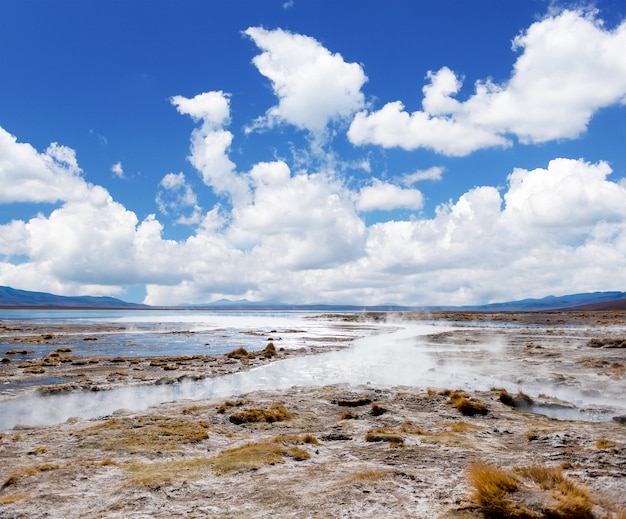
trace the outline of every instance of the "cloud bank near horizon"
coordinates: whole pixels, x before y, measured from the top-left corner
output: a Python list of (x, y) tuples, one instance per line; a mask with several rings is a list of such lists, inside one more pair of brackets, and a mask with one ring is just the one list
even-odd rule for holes
[[(243, 32), (262, 52), (252, 59), (259, 73), (269, 80), (277, 102), (249, 123), (244, 132), (269, 132), (291, 125), (308, 136), (310, 162), (295, 164), (272, 156), (240, 172), (230, 150), (237, 138), (230, 125), (235, 96), (222, 91), (203, 92), (190, 98), (175, 94), (170, 100), (174, 109), (193, 120), (188, 159), (206, 186), (218, 196), (221, 203), (203, 210), (183, 173), (168, 173), (158, 182), (155, 210), (179, 215), (179, 222), (194, 227), (192, 235), (181, 241), (166, 239), (156, 213), (140, 220), (135, 212), (116, 201), (104, 187), (89, 183), (77, 162), (74, 150), (54, 142), (43, 153), (0, 128), (0, 204), (38, 203), (51, 211), (0, 225), (0, 284), (64, 294), (121, 295), (127, 286), (146, 285), (147, 304), (203, 303), (222, 298), (365, 304), (470, 304), (565, 293), (614, 289), (626, 283), (626, 185), (612, 180), (610, 164), (557, 156), (540, 169), (503, 171), (506, 186), (478, 186), (437, 207), (433, 215), (423, 215), (424, 196), (414, 184), (427, 179), (441, 181), (442, 171), (436, 168), (391, 180), (372, 172), (368, 181), (355, 185), (333, 148), (333, 138), (347, 137), (356, 149), (376, 147), (426, 148), (442, 155), (463, 156), (486, 147), (527, 145), (580, 136), (597, 110), (626, 102), (626, 22), (606, 31), (594, 12), (565, 11), (538, 21), (513, 40), (518, 55), (508, 81), (499, 85), (486, 78), (465, 101), (457, 99), (463, 82), (448, 66), (427, 74), (421, 111), (407, 112), (402, 101), (390, 101), (378, 110), (362, 91), (368, 80), (362, 64), (350, 63), (309, 36), (254, 27)], [(367, 223), (370, 212), (411, 210), (410, 218)]]

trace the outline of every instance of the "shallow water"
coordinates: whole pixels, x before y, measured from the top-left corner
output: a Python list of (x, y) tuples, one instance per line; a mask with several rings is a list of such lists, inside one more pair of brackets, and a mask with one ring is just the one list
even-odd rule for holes
[[(344, 337), (366, 335), (356, 340), (350, 348), (326, 352), (311, 356), (292, 357), (244, 372), (198, 381), (159, 386), (129, 387), (93, 393), (81, 392), (13, 399), (0, 403), (0, 430), (6, 430), (17, 424), (36, 425), (58, 423), (74, 416), (86, 418), (108, 415), (119, 409), (140, 410), (163, 402), (184, 399), (223, 398), (257, 390), (289, 388), (295, 386), (318, 386), (342, 383), (380, 387), (401, 386), (442, 389), (488, 390), (495, 386), (514, 393), (521, 390), (533, 397), (542, 393), (570, 402), (571, 406), (538, 406), (534, 411), (557, 418), (595, 421), (608, 420), (612, 415), (625, 413), (623, 383), (603, 381), (600, 392), (594, 385), (596, 379), (553, 382), (553, 365), (523, 359), (514, 363), (505, 351), (506, 343), (495, 339), (487, 343), (450, 344), (434, 343), (428, 339), (429, 335), (453, 330), (459, 328), (448, 323), (431, 323), (399, 322), (377, 323), (363, 329), (324, 319), (310, 320), (304, 315), (258, 315), (248, 313), (244, 315), (212, 316), (157, 316), (145, 314), (142, 322), (132, 315), (140, 336), (151, 327), (162, 333), (184, 330), (201, 331), (209, 335), (212, 329), (215, 342), (228, 341), (228, 337), (240, 340), (243, 332), (255, 331), (254, 340), (279, 333), (287, 337), (284, 343), (296, 347), (304, 342), (340, 335)], [(171, 343), (165, 340), (152, 344), (149, 332), (145, 341), (154, 349), (168, 355), (186, 351), (185, 341), (195, 338), (194, 334), (176, 336), (184, 345), (172, 350)]]
[[(71, 347), (73, 356), (94, 357), (141, 357), (201, 355), (223, 354), (241, 346), (250, 351), (262, 350), (270, 339), (276, 341), (276, 346), (286, 349), (294, 349), (309, 346), (316, 341), (349, 339), (355, 336), (354, 326), (326, 319), (310, 319), (317, 313), (303, 312), (268, 312), (163, 310), (1, 310), (0, 320), (54, 325), (54, 333), (64, 346)], [(39, 357), (59, 347), (58, 339), (54, 344), (30, 343), (23, 348), (35, 351), (34, 356)], [(16, 346), (0, 344), (0, 352), (10, 350)], [(85, 340), (85, 332), (79, 329), (86, 325), (91, 340)], [(33, 334), (26, 325), (21, 333), (26, 336)]]

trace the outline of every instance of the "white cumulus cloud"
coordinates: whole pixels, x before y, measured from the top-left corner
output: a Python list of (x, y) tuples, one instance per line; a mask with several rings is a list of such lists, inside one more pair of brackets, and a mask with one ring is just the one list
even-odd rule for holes
[(111, 166), (111, 171), (116, 177), (120, 178), (124, 178), (124, 171), (121, 162), (118, 161), (117, 163), (113, 164), (112, 168)]
[(260, 27), (250, 27), (245, 32), (263, 52), (254, 58), (253, 62), (261, 74), (269, 78), (279, 103), (268, 110), (263, 118), (257, 120), (256, 127), (269, 127), (281, 123), (287, 123), (318, 134), (322, 133), (331, 120), (348, 120), (353, 114), (364, 106), (364, 96), (360, 89), (367, 79), (359, 63), (347, 63), (339, 53), (332, 53), (313, 38), (279, 29), (267, 30)]
[(522, 52), (513, 67), (510, 79), (499, 85), (488, 79), (476, 83), (474, 94), (464, 102), (455, 98), (462, 85), (461, 79), (447, 66), (426, 75), (429, 82), (423, 89), (422, 110), (408, 113), (401, 101), (388, 102), (378, 111), (360, 111), (350, 126), (348, 137), (355, 145), (376, 144), (385, 147), (401, 147), (405, 149), (428, 148), (445, 155), (462, 156), (482, 148), (498, 146), (504, 147), (512, 145), (511, 137), (516, 136), (522, 143), (538, 143), (563, 138), (575, 138), (585, 131), (590, 120), (599, 109), (615, 104), (623, 104), (626, 98), (626, 21), (611, 30), (606, 29), (596, 12), (567, 10), (534, 23), (513, 40), (513, 49)]
[(377, 210), (384, 210), (389, 211), (397, 209), (406, 209), (417, 210), (423, 208), (423, 196), (420, 190), (409, 188), (404, 188), (378, 180), (374, 180), (372, 184), (361, 189), (357, 203), (358, 210), (363, 212)]
[(245, 203), (249, 198), (249, 187), (245, 179), (237, 175), (234, 164), (228, 156), (233, 137), (231, 132), (222, 128), (230, 122), (230, 97), (221, 90), (199, 94), (190, 99), (179, 95), (171, 98), (171, 102), (181, 114), (190, 115), (194, 121), (202, 123), (201, 127), (192, 131), (189, 161), (201, 174), (205, 184), (212, 187), (216, 194), (229, 197), (233, 204)]

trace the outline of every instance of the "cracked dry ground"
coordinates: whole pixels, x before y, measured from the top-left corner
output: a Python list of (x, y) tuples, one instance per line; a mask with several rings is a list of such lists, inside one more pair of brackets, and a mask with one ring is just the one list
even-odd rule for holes
[[(0, 517), (4, 518), (275, 517), (312, 518), (415, 517), (474, 518), (485, 517), (477, 501), (470, 474), (473, 467), (496, 467), (514, 474), (514, 467), (554, 469), (585, 497), (586, 507), (574, 515), (546, 515), (548, 510), (558, 511), (562, 494), (518, 475), (519, 487), (510, 497), (530, 515), (519, 517), (623, 517), (626, 506), (626, 427), (617, 421), (600, 422), (559, 421), (504, 405), (499, 390), (473, 393), (417, 390), (410, 388), (382, 389), (337, 385), (318, 388), (296, 388), (252, 393), (229, 400), (210, 400), (167, 403), (140, 413), (123, 413), (96, 420), (72, 420), (60, 425), (33, 428), (19, 427), (4, 434), (0, 441)], [(464, 415), (453, 403), (459, 395), (481, 411)]]

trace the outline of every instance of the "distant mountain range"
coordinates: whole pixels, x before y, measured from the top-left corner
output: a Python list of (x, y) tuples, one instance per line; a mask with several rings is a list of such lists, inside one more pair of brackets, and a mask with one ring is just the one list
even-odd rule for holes
[[(626, 310), (626, 292), (594, 292), (561, 296), (550, 296), (539, 299), (532, 299), (472, 306), (424, 306), (416, 307), (396, 305), (392, 303), (370, 306), (325, 304), (320, 303), (293, 305), (276, 301), (254, 302), (246, 300), (233, 301), (224, 299), (203, 305), (188, 305), (168, 308), (192, 309), (239, 310), (299, 310), (322, 311), (462, 311), (495, 312), (549, 311), (568, 310), (595, 311), (604, 310)], [(118, 308), (129, 309), (152, 308), (147, 305), (126, 302), (112, 297), (77, 296), (72, 297), (55, 295), (47, 293), (21, 290), (0, 286), (0, 307), (61, 308)]]
[(0, 307), (44, 307), (48, 308), (52, 307), (71, 308), (147, 308), (147, 306), (128, 302), (112, 297), (76, 296), (72, 297), (55, 295), (41, 292), (35, 292), (15, 289), (4, 286), (0, 286)]

